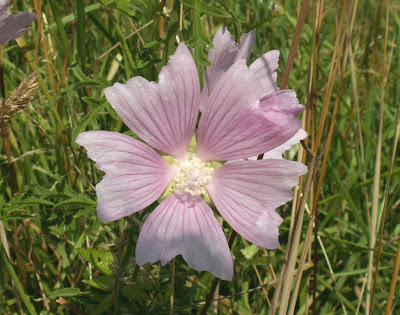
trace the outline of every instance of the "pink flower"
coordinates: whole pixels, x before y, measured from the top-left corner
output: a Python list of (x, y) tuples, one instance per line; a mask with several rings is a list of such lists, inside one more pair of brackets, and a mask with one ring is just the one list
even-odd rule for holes
[(216, 277), (231, 281), (233, 274), (233, 262), (223, 231), (207, 201), (211, 200), (229, 225), (246, 239), (262, 247), (271, 249), (279, 247), (278, 226), (283, 222), (275, 209), (293, 199), (291, 188), (298, 183), (298, 178), (308, 170), (303, 164), (281, 159), (268, 159), (257, 161), (236, 161), (223, 165), (225, 161), (243, 159), (271, 150), (285, 143), (300, 130), (300, 120), (293, 116), (302, 109), (291, 93), (277, 92), (270, 97), (262, 99), (265, 93), (253, 70), (248, 68), (245, 59), (237, 58), (219, 76), (212, 85), (208, 85), (209, 95), (202, 97), (202, 113), (195, 136), (197, 143), (193, 141), (200, 108), (200, 84), (197, 70), (189, 49), (182, 42), (159, 75), (159, 83), (149, 82), (141, 77), (133, 77), (125, 84), (117, 83), (105, 90), (107, 99), (127, 126), (147, 144), (126, 135), (107, 131), (91, 131), (81, 133), (75, 141), (87, 149), (88, 155), (105, 174), (101, 182), (97, 185), (98, 215), (102, 221), (113, 221), (141, 210), (153, 203), (166, 191), (167, 196), (149, 216), (141, 229), (136, 249), (136, 260), (138, 264), (153, 263), (160, 259), (163, 266), (180, 253), (192, 269), (211, 271)]
[(37, 17), (33, 12), (32, 14), (27, 11), (25, 11), (15, 15), (13, 15), (7, 12), (7, 9), (9, 5), (9, 0), (0, 0), (0, 44), (4, 44), (11, 40), (15, 39), (22, 36), (24, 32), (31, 28), (25, 28), (23, 27), (30, 23)]

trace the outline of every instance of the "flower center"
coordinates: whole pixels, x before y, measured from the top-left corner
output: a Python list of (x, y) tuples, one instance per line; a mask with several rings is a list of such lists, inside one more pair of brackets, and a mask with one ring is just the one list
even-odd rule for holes
[(184, 162), (178, 161), (177, 167), (180, 173), (175, 177), (176, 185), (176, 189), (182, 191), (189, 193), (193, 195), (199, 195), (207, 193), (206, 188), (208, 183), (211, 179), (211, 175), (214, 169), (205, 165), (200, 159), (193, 155), (194, 156), (189, 157), (189, 160)]

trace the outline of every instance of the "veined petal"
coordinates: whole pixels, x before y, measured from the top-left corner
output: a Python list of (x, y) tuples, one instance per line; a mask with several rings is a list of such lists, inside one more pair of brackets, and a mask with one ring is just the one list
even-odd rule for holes
[(175, 193), (166, 199), (149, 215), (144, 224), (140, 233), (136, 248), (136, 262), (140, 265), (147, 263), (153, 263), (160, 259), (162, 266), (166, 264), (177, 255), (181, 254), (190, 267), (199, 271), (206, 270), (211, 272), (217, 277), (224, 280), (231, 280), (233, 273), (233, 263), (229, 248), (221, 227), (210, 208), (201, 197), (183, 193)]
[(190, 141), (197, 121), (199, 106), (200, 87), (198, 73), (192, 56), (185, 44), (181, 43), (174, 54), (170, 58), (169, 62), (161, 71), (159, 77), (159, 83), (149, 82), (141, 77), (135, 77), (129, 80), (127, 84), (115, 83), (112, 87), (106, 88), (105, 93), (107, 99), (127, 126), (136, 134), (150, 145), (164, 152), (181, 159), (185, 159)]
[(278, 67), (279, 55), (279, 50), (273, 50), (266, 53), (254, 61), (250, 66), (250, 68), (254, 73), (258, 82), (261, 84), (263, 92), (263, 96), (268, 95), (278, 90), (277, 83), (276, 84), (277, 78), (277, 73), (276, 71)]
[[(266, 152), (286, 142), (300, 129), (301, 123), (299, 119), (286, 112), (285, 107), (279, 108), (279, 97), (271, 96), (259, 102), (262, 92), (252, 71), (248, 69), (243, 59), (238, 61), (224, 74), (211, 94), (203, 111), (198, 130), (198, 147), (196, 155), (204, 161), (213, 160), (233, 160), (246, 158)], [(272, 103), (271, 100), (277, 103)]]
[[(283, 159), (283, 153), (291, 149), (294, 145), (299, 144), (301, 140), (305, 139), (308, 135), (306, 131), (302, 129), (298, 129), (300, 130), (291, 138), (288, 141), (281, 145), (263, 154), (263, 159)], [(243, 160), (257, 160), (258, 156), (253, 156), (245, 159)], [(230, 161), (225, 162), (227, 163), (231, 163), (239, 161), (237, 160), (234, 160)]]
[(9, 5), (9, 1), (5, 0), (0, 0), (0, 44), (4, 44), (11, 40), (15, 39), (23, 35), (23, 33), (31, 28), (23, 28), (32, 22), (37, 16), (33, 13), (32, 14), (27, 11), (22, 12), (14, 15), (7, 12), (7, 9)]
[(269, 110), (278, 111), (288, 115), (296, 115), (304, 110), (304, 106), (300, 104), (298, 98), (297, 100), (296, 93), (292, 90), (280, 90), (272, 93), (266, 97), (262, 98), (260, 106), (265, 109)]
[(301, 129), (299, 129), (299, 131), (291, 138), (288, 141), (281, 145), (265, 153), (264, 154), (264, 159), (283, 159), (282, 154), (286, 151), (290, 150), (293, 146), (301, 142), (299, 141), (302, 140), (306, 138), (308, 134), (305, 130)]
[(213, 201), (219, 212), (235, 231), (236, 231), (247, 240), (259, 246), (266, 248), (273, 249), (279, 247), (279, 241), (278, 237), (279, 233), (278, 227), (282, 222), (282, 218), (276, 213), (275, 209), (280, 206), (286, 203), (293, 198), (292, 187), (298, 184), (298, 177), (306, 173), (307, 167), (301, 163), (284, 160), (271, 160), (247, 161), (242, 161), (230, 163), (216, 169), (208, 186), (208, 191)]
[(214, 48), (210, 49), (208, 58), (212, 65), (207, 67), (204, 76), (203, 88), (201, 96), (201, 101), (202, 107), (206, 105), (207, 98), (214, 88), (221, 77), (237, 60), (242, 59), (248, 61), (255, 41), (256, 33), (255, 29), (249, 32), (250, 33), (243, 34), (240, 40), (240, 44), (237, 44), (229, 31), (224, 26), (218, 29), (213, 39)]
[(75, 141), (86, 148), (89, 158), (97, 162), (95, 166), (106, 173), (103, 178), (96, 186), (96, 191), (98, 198), (98, 205), (97, 210), (98, 216), (103, 222), (113, 221), (141, 210), (148, 206), (158, 199), (163, 192), (177, 173), (177, 169), (169, 164), (151, 148), (147, 145), (129, 136), (114, 132), (104, 131), (91, 131), (81, 133)]

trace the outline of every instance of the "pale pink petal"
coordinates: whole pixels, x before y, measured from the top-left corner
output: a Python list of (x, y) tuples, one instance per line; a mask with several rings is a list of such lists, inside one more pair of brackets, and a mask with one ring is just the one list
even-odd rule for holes
[(270, 110), (279, 111), (285, 114), (290, 115), (296, 115), (304, 110), (304, 106), (300, 104), (298, 98), (297, 100), (296, 93), (292, 90), (281, 90), (274, 92), (266, 97), (262, 98), (260, 106), (266, 109)]
[(264, 159), (280, 159), (284, 158), (282, 156), (284, 152), (289, 150), (295, 145), (301, 142), (299, 141), (302, 140), (306, 138), (308, 134), (305, 130), (301, 129), (295, 134), (295, 135), (286, 142), (283, 144), (265, 153), (264, 154)]
[(27, 11), (23, 12), (13, 15), (7, 12), (7, 9), (9, 5), (9, 1), (5, 0), (0, 0), (0, 44), (4, 44), (11, 40), (15, 39), (23, 35), (23, 33), (31, 28), (23, 28), (32, 22), (37, 16), (33, 13), (32, 14)]
[[(274, 96), (269, 97), (260, 104), (261, 89), (256, 80), (252, 71), (248, 69), (243, 59), (238, 61), (224, 74), (211, 94), (203, 111), (198, 130), (198, 147), (196, 155), (204, 161), (211, 160), (232, 160), (241, 159), (266, 152), (286, 142), (300, 129), (301, 123), (299, 119), (286, 112), (286, 107), (279, 108), (282, 102)], [(276, 103), (271, 104), (270, 99)]]
[(258, 82), (261, 84), (263, 92), (263, 96), (268, 95), (278, 90), (277, 83), (276, 84), (277, 77), (277, 73), (276, 71), (278, 67), (279, 55), (279, 50), (273, 50), (266, 53), (254, 61), (250, 66), (250, 68), (254, 73)]
[(205, 105), (207, 98), (214, 88), (221, 77), (237, 60), (242, 59), (248, 61), (255, 41), (256, 33), (255, 29), (249, 32), (250, 33), (243, 34), (240, 40), (240, 44), (237, 44), (229, 31), (223, 26), (216, 31), (213, 41), (214, 48), (210, 49), (208, 58), (212, 65), (206, 67), (203, 83), (203, 89), (201, 95), (201, 108)]
[(190, 267), (199, 271), (206, 270), (211, 272), (217, 277), (224, 280), (231, 280), (233, 273), (233, 263), (229, 248), (221, 227), (210, 208), (200, 196), (193, 196), (189, 194), (176, 192), (163, 201), (149, 216), (145, 222), (140, 233), (136, 248), (136, 262), (140, 265), (147, 263), (153, 263), (160, 259), (162, 266), (166, 264), (177, 255), (181, 254)]
[(256, 30), (254, 29), (248, 33), (243, 34), (241, 37), (239, 47), (238, 46), (239, 51), (235, 61), (239, 59), (245, 59), (247, 63), (249, 59), (255, 42), (256, 34)]
[(279, 241), (278, 237), (279, 233), (278, 227), (282, 222), (282, 218), (276, 213), (275, 209), (293, 199), (292, 187), (298, 184), (299, 176), (303, 175), (307, 171), (307, 167), (301, 163), (284, 160), (271, 160), (247, 161), (243, 161), (226, 164), (215, 170), (211, 181), (208, 186), (208, 191), (213, 201), (219, 212), (234, 230), (247, 240), (259, 246), (266, 248), (273, 249), (279, 247)]
[(88, 156), (96, 162), (96, 167), (105, 172), (103, 179), (96, 185), (96, 191), (98, 198), (98, 204), (97, 211), (99, 219), (105, 222), (116, 220), (141, 210), (148, 206), (158, 199), (177, 173), (177, 169), (169, 164), (151, 148), (147, 145), (129, 136), (115, 132), (103, 131), (91, 131), (81, 133), (75, 141), (86, 148)]
[(192, 55), (186, 45), (181, 43), (174, 54), (170, 58), (169, 63), (161, 71), (159, 77), (159, 83), (149, 82), (141, 77), (135, 77), (129, 80), (127, 84), (115, 83), (112, 87), (106, 88), (105, 93), (107, 99), (127, 126), (142, 139), (155, 148), (181, 159), (186, 157), (188, 147), (197, 121), (199, 105), (200, 88), (198, 74)]
[[(307, 132), (302, 129), (298, 129), (300, 130), (291, 138), (288, 141), (281, 145), (263, 154), (263, 159), (283, 159), (283, 156), (282, 156), (284, 152), (290, 150), (293, 146), (297, 144), (308, 136)], [(258, 159), (258, 155), (247, 158), (243, 159), (241, 159), (246, 161), (249, 160), (256, 160)], [(231, 160), (224, 163), (226, 164), (241, 161), (241, 160)]]

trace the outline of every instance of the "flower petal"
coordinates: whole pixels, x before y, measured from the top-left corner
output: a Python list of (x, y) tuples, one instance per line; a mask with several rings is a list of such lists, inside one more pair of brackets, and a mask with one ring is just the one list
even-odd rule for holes
[(280, 90), (275, 92), (274, 92), (268, 96), (262, 98), (260, 106), (264, 108), (269, 110), (278, 111), (288, 115), (296, 115), (304, 110), (304, 106), (299, 104), (299, 100), (297, 99), (296, 94), (293, 90)]
[(237, 60), (242, 59), (248, 61), (255, 41), (256, 33), (255, 29), (249, 32), (250, 33), (243, 34), (240, 40), (240, 44), (237, 44), (229, 31), (223, 26), (217, 30), (213, 40), (214, 48), (210, 49), (208, 58), (212, 65), (206, 67), (206, 71), (204, 75), (203, 89), (201, 95), (201, 103), (202, 107), (206, 104), (207, 98), (214, 88), (221, 77)]
[(140, 233), (136, 248), (136, 262), (140, 265), (147, 263), (153, 263), (160, 259), (162, 266), (166, 264), (173, 258), (179, 254), (181, 254), (190, 267), (199, 271), (203, 270), (207, 270), (211, 272), (217, 277), (224, 280), (231, 280), (233, 273), (233, 263), (229, 248), (221, 227), (210, 208), (201, 197), (183, 193), (174, 193), (162, 202), (150, 215), (146, 220)]
[(279, 55), (279, 50), (273, 50), (266, 53), (254, 61), (250, 66), (250, 68), (254, 73), (258, 82), (261, 84), (263, 92), (263, 96), (268, 95), (278, 90), (277, 83), (276, 84), (277, 78), (277, 73), (276, 71), (278, 67)]
[(305, 139), (308, 135), (306, 131), (302, 129), (298, 129), (300, 130), (291, 138), (288, 141), (281, 145), (265, 153), (263, 158), (266, 159), (283, 159), (282, 154), (286, 151), (290, 150), (293, 146), (301, 142), (299, 141)]
[(148, 206), (159, 198), (178, 171), (147, 145), (129, 136), (114, 132), (104, 131), (90, 131), (81, 133), (75, 141), (87, 149), (89, 158), (97, 162), (96, 167), (106, 173), (103, 178), (96, 186), (96, 191), (98, 198), (98, 205), (97, 210), (98, 216), (103, 222), (113, 221), (141, 210)]
[(33, 13), (32, 14), (27, 11), (19, 13), (14, 15), (7, 12), (7, 9), (9, 5), (9, 1), (5, 0), (0, 0), (0, 44), (4, 44), (11, 40), (15, 39), (23, 35), (23, 33), (31, 28), (23, 28), (32, 22), (37, 16)]
[(169, 63), (161, 71), (159, 77), (159, 83), (149, 82), (141, 77), (135, 77), (129, 80), (126, 85), (117, 83), (105, 90), (105, 94), (111, 105), (129, 128), (150, 145), (164, 152), (181, 159), (185, 159), (190, 141), (197, 121), (199, 105), (200, 86), (197, 70), (192, 56), (185, 44), (181, 43), (174, 54), (170, 58)]
[(282, 218), (276, 213), (275, 209), (280, 206), (286, 203), (293, 198), (292, 187), (298, 184), (298, 177), (307, 172), (307, 167), (301, 163), (284, 160), (271, 160), (247, 161), (233, 162), (216, 169), (208, 186), (208, 191), (219, 212), (235, 231), (236, 231), (247, 240), (259, 246), (266, 248), (273, 249), (279, 247), (279, 242), (278, 238), (279, 232), (278, 227), (282, 222)]
[(236, 62), (223, 76), (208, 99), (199, 124), (198, 133), (198, 147), (196, 155), (204, 161), (211, 160), (232, 160), (241, 159), (266, 152), (286, 142), (300, 129), (301, 121), (286, 111), (286, 107), (282, 105), (279, 92), (267, 98), (260, 103), (259, 99), (262, 92), (256, 80), (252, 71), (248, 69), (243, 59)]

